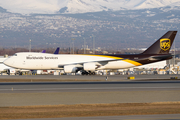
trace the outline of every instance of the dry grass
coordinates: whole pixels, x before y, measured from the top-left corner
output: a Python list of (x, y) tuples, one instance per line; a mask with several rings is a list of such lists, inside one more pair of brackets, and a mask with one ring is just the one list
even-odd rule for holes
[(165, 103), (130, 103), (110, 104), (88, 104), (68, 105), (53, 105), (37, 106), (33, 106), (13, 107), (0, 107), (0, 119), (16, 119), (35, 118), (51, 118), (70, 117), (76, 117), (95, 116), (105, 116), (124, 115), (137, 115), (156, 114), (179, 114), (180, 112), (180, 102), (169, 102)]

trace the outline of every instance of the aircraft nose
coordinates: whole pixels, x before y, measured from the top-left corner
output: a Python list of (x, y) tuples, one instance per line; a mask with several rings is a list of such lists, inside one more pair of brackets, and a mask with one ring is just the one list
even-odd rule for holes
[(9, 59), (11, 58), (7, 59), (4, 61), (2, 62), (6, 65), (9, 66), (13, 66), (13, 61), (11, 60)]

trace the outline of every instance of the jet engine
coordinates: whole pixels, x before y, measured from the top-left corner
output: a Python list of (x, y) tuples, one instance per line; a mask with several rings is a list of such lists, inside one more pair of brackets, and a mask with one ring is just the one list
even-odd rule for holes
[(95, 71), (96, 68), (96, 64), (94, 63), (84, 63), (83, 66), (84, 70), (87, 71)]
[(74, 66), (76, 65), (67, 65), (65, 66), (64, 67), (64, 72), (67, 73), (76, 73), (78, 69), (78, 68)]

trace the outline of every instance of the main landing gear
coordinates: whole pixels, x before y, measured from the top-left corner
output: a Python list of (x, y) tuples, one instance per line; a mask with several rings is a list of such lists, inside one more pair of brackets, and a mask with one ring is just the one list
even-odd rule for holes
[(88, 72), (83, 70), (81, 74), (84, 75), (95, 75), (95, 72), (88, 71)]

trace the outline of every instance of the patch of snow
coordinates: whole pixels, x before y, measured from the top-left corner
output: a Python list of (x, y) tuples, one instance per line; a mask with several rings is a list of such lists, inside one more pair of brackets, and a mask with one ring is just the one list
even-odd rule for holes
[(127, 9), (139, 9), (158, 8), (168, 6), (172, 6), (169, 8), (174, 8), (179, 9), (175, 6), (180, 6), (180, 0), (0, 0), (0, 6), (6, 9), (10, 12), (17, 13), (25, 14), (36, 13), (48, 14), (57, 13), (60, 9), (64, 8), (68, 8), (63, 11), (66, 13), (79, 13), (94, 12), (103, 11), (114, 10), (112, 11)]

